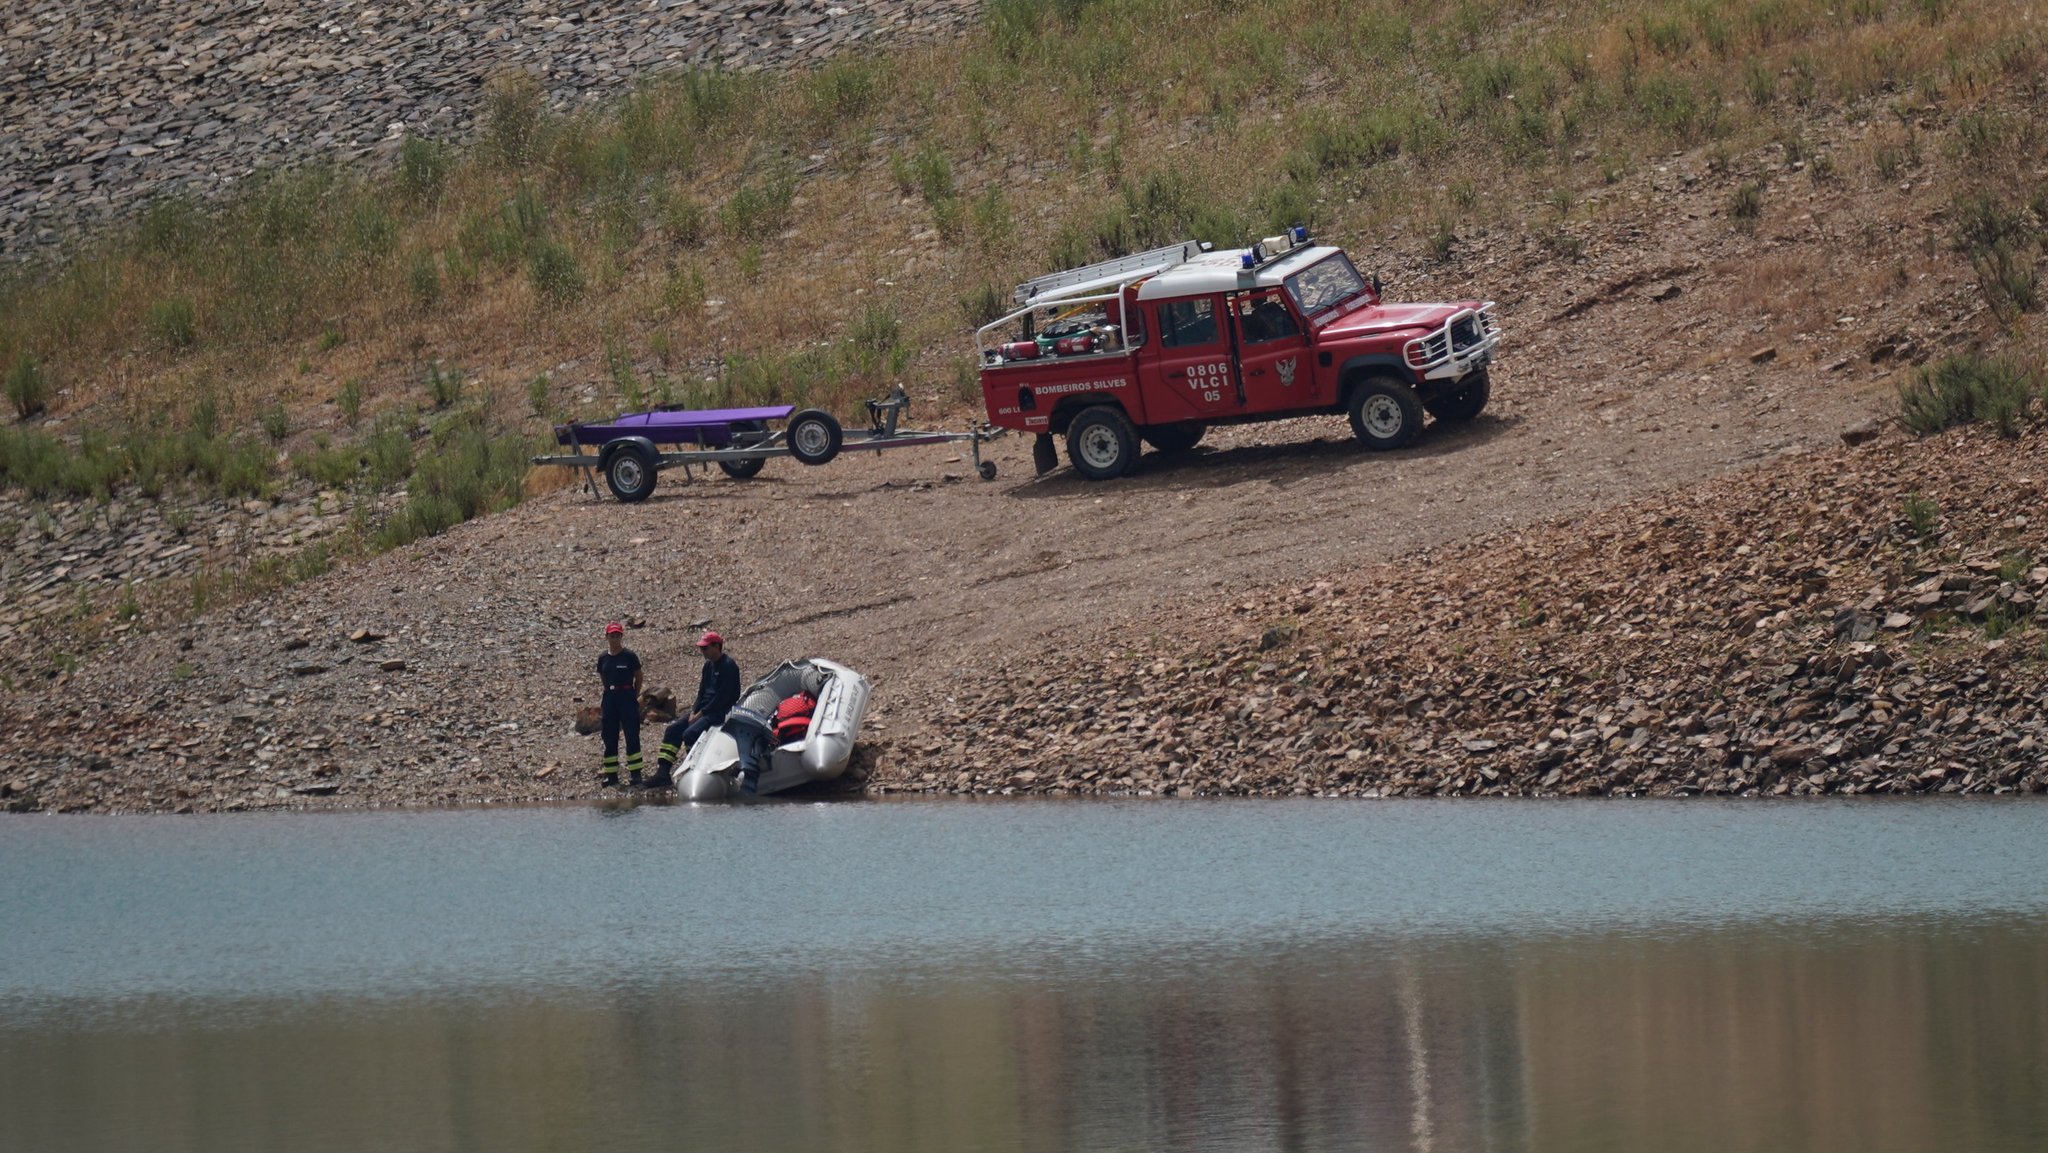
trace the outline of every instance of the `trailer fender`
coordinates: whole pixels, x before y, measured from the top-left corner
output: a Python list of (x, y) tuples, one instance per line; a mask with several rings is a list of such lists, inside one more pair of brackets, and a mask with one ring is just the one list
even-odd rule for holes
[(598, 469), (601, 471), (608, 467), (611, 458), (619, 452), (629, 447), (643, 456), (644, 460), (652, 467), (657, 467), (661, 454), (651, 439), (641, 436), (633, 436), (613, 439), (605, 443), (599, 451)]

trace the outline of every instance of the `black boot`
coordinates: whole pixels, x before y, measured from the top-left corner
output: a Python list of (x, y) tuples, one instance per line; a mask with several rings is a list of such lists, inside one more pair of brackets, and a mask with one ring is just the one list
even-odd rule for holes
[(672, 789), (674, 785), (670, 767), (665, 764), (658, 764), (652, 775), (643, 783), (643, 787), (651, 790)]
[(643, 788), (642, 771), (636, 768), (629, 771), (629, 785), (633, 788)]
[(601, 788), (610, 789), (615, 789), (619, 787), (619, 778), (617, 772), (608, 772), (601, 774), (600, 783)]

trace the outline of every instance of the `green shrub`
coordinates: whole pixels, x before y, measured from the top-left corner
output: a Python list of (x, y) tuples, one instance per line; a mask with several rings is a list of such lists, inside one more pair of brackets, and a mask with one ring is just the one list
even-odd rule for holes
[[(959, 303), (960, 311), (969, 324), (978, 328), (999, 319), (1010, 311), (1006, 297), (996, 285), (985, 282), (976, 289), (961, 297)], [(1055, 267), (1074, 267), (1069, 264), (1059, 264)], [(1085, 255), (1076, 264), (1085, 263)]]
[(758, 241), (773, 238), (785, 228), (794, 198), (795, 184), (794, 176), (785, 168), (777, 171), (758, 184), (750, 181), (741, 185), (727, 202), (722, 215), (725, 226), (731, 234), (743, 240)]
[(1987, 358), (1974, 353), (1951, 358), (1918, 371), (1913, 379), (1900, 387), (1901, 421), (1914, 431), (1926, 435), (1957, 425), (1981, 420), (1993, 423), (2004, 436), (2016, 435), (2030, 416), (2035, 385), (2027, 373), (2011, 360)]
[(1761, 216), (1762, 206), (1762, 190), (1756, 182), (1746, 181), (1738, 186), (1731, 196), (1729, 204), (1729, 215), (1738, 222), (1754, 222)]
[(510, 507), (519, 501), (532, 443), (520, 435), (491, 428), (479, 409), (450, 417), (435, 430), (433, 451), (422, 460), (407, 485), (407, 502), (377, 533), (376, 542), (382, 548), (397, 547), (440, 532), (472, 518)]
[(19, 419), (26, 420), (44, 411), (47, 404), (47, 383), (44, 369), (32, 354), (25, 351), (20, 353), (8, 371), (5, 383), (6, 394)]
[(345, 423), (352, 429), (358, 422), (364, 397), (361, 381), (356, 378), (348, 378), (343, 384), (337, 396), (337, 404)]
[(543, 240), (533, 245), (528, 256), (527, 269), (531, 283), (544, 302), (555, 305), (569, 304), (583, 293), (586, 283), (580, 262), (568, 247), (552, 240)]
[(395, 413), (387, 413), (379, 419), (363, 446), (363, 458), (366, 469), (365, 479), (372, 489), (383, 490), (408, 478), (412, 474), (414, 461), (410, 434), (410, 417)]
[(483, 115), (485, 148), (497, 161), (510, 167), (522, 167), (534, 157), (540, 142), (544, 101), (544, 94), (538, 80), (529, 74), (519, 72), (502, 74), (491, 79), (485, 86)]
[(1940, 509), (1938, 503), (1916, 491), (1908, 493), (1903, 502), (1903, 511), (1914, 536), (1923, 540), (1931, 539), (1939, 521)]
[(455, 368), (445, 368), (437, 361), (427, 363), (422, 381), (429, 398), (437, 409), (448, 409), (459, 401), (463, 393), (464, 377), (461, 371)]
[(174, 295), (151, 304), (145, 316), (145, 329), (155, 341), (175, 352), (188, 348), (196, 342), (196, 317), (192, 301), (184, 295)]
[(291, 434), (291, 424), (289, 414), (281, 403), (275, 403), (263, 413), (261, 420), (263, 430), (273, 443), (281, 444)]
[(691, 196), (684, 194), (669, 198), (662, 214), (662, 226), (672, 244), (688, 247), (698, 245), (704, 239), (708, 218), (704, 206)]
[(416, 201), (431, 203), (439, 198), (447, 176), (453, 164), (452, 154), (446, 146), (416, 136), (408, 136), (401, 146), (397, 174), (398, 187), (404, 195)]
[(551, 381), (548, 375), (544, 373), (535, 377), (529, 384), (527, 390), (527, 398), (529, 409), (532, 415), (541, 416), (547, 411), (551, 390)]
[(408, 267), (408, 287), (414, 302), (422, 308), (430, 308), (440, 300), (442, 293), (442, 282), (440, 268), (433, 252), (425, 250), (417, 250), (412, 254)]

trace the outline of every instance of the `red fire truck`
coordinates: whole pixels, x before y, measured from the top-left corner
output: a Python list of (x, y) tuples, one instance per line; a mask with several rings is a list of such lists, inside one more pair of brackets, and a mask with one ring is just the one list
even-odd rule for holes
[(1382, 301), (1378, 281), (1363, 278), (1340, 248), (1311, 243), (1305, 227), (1242, 249), (1220, 250), (1192, 241), (1040, 277), (1016, 287), (1016, 310), (977, 331), (981, 386), (990, 422), (1036, 435), (1034, 459), (1040, 474), (1056, 466), (1054, 438), (1063, 436), (1074, 470), (1093, 480), (1120, 477), (1135, 463), (1141, 441), (1168, 454), (1193, 448), (1211, 425), (1280, 419), (1315, 413), (1347, 413), (1358, 440), (1371, 450), (1399, 449), (1419, 434), (1427, 412), (1440, 421), (1470, 421), (1485, 407), (1490, 391), (1488, 367), (1500, 338), (1492, 303), (1389, 304)]

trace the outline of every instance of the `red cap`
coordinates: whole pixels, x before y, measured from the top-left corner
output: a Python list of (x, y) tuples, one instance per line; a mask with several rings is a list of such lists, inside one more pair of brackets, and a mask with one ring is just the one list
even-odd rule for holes
[(702, 635), (697, 643), (697, 647), (701, 648), (716, 645), (722, 646), (724, 640), (716, 631), (707, 631)]
[(607, 624), (604, 631), (605, 635), (623, 635), (625, 630), (622, 624), (616, 621)]

